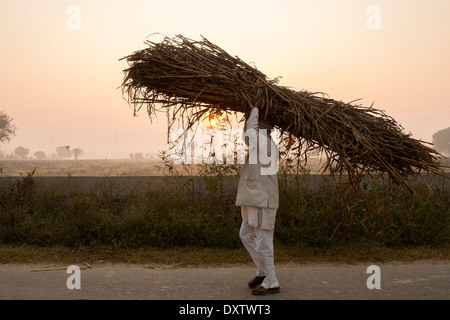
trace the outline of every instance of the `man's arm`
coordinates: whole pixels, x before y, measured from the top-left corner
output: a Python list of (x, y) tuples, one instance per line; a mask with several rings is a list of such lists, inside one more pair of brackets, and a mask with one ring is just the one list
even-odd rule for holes
[(247, 123), (246, 130), (253, 129), (257, 130), (258, 129), (259, 113), (259, 107), (261, 107), (263, 103), (263, 99), (261, 98), (259, 98), (255, 103), (251, 110), (250, 114), (247, 120)]
[(250, 130), (255, 130), (255, 133), (258, 128), (259, 109), (256, 107), (252, 107), (251, 110), (250, 114), (247, 120), (246, 130), (250, 132)]

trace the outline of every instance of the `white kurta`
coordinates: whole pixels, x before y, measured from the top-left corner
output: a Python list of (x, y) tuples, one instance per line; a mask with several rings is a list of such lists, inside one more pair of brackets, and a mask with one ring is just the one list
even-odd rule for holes
[[(259, 133), (258, 120), (259, 112), (257, 108), (252, 108), (251, 112), (246, 124), (246, 130), (244, 134), (249, 139), (248, 150), (245, 162), (241, 169), (236, 199), (236, 205), (244, 207), (270, 208), (274, 209), (278, 208), (279, 202), (278, 179), (277, 175), (278, 167), (278, 148), (270, 135), (270, 132), (266, 135)], [(264, 164), (261, 163), (261, 156), (260, 152), (269, 152), (269, 155), (265, 155), (271, 162)], [(260, 147), (264, 144), (264, 148)]]

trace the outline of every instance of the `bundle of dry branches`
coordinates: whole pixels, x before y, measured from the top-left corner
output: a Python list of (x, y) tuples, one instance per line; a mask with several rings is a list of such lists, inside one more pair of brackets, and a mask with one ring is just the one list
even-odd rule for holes
[(326, 95), (302, 91), (295, 91), (279, 85), (277, 79), (271, 80), (264, 74), (235, 56), (230, 55), (222, 49), (204, 38), (199, 42), (179, 35), (173, 38), (166, 37), (159, 43), (146, 41), (148, 47), (123, 58), (127, 60), (129, 67), (124, 71), (123, 94), (134, 107), (136, 113), (144, 104), (151, 119), (157, 111), (164, 110), (167, 114), (170, 123), (181, 118), (186, 119), (184, 125), (188, 127), (201, 118), (211, 114), (239, 114), (245, 117), (253, 104), (260, 96), (265, 100), (259, 116), (272, 123), (284, 133), (297, 140), (298, 156), (305, 156), (310, 150), (319, 150), (326, 154), (326, 165), (322, 168), (331, 172), (348, 173), (352, 181), (358, 181), (365, 173), (373, 171), (385, 173), (396, 183), (405, 183), (407, 177), (422, 171), (443, 174), (438, 162), (440, 155), (423, 141), (412, 138), (410, 134), (403, 133), (403, 129), (394, 119), (377, 109), (330, 99)]

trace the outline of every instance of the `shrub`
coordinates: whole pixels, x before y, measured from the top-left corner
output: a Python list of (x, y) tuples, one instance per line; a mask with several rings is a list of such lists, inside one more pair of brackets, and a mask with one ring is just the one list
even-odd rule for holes
[[(96, 194), (84, 193), (80, 191), (69, 196), (43, 188), (36, 190), (28, 187), (32, 185), (32, 176), (24, 177), (13, 190), (0, 192), (0, 244), (29, 244), (42, 246), (61, 245), (72, 248), (101, 245), (116, 248), (135, 248), (146, 246), (165, 248), (189, 246), (219, 248), (237, 248), (242, 246), (238, 235), (241, 221), (240, 209), (220, 192), (221, 187), (232, 182), (231, 176), (221, 175), (207, 175), (207, 187), (202, 194), (188, 189), (183, 192), (170, 192), (162, 187), (158, 190), (146, 190), (138, 194), (134, 193), (120, 198)], [(383, 246), (417, 246), (421, 245), (440, 246), (448, 245), (450, 237), (450, 206), (449, 195), (418, 181), (414, 186), (414, 198), (406, 189), (399, 187), (388, 190), (382, 182), (365, 186), (365, 198), (358, 197), (351, 189), (342, 186), (338, 193), (336, 187), (326, 181), (317, 189), (313, 190), (308, 183), (307, 173), (302, 175), (285, 175), (280, 177), (280, 207), (277, 213), (275, 241), (288, 246), (328, 247), (350, 243), (359, 244), (370, 243)]]

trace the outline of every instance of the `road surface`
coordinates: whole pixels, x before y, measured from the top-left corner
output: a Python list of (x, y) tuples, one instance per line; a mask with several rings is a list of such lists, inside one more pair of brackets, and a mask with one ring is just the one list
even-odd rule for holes
[(374, 264), (380, 269), (368, 268), (371, 264), (288, 264), (275, 266), (282, 292), (268, 296), (253, 296), (246, 286), (247, 281), (254, 276), (255, 270), (251, 265), (212, 266), (196, 265), (174, 265), (108, 264), (104, 263), (78, 264), (79, 270), (67, 270), (69, 265), (52, 265), (6, 264), (0, 265), (0, 300), (129, 300), (262, 300), (380, 300), (418, 300), (447, 300), (450, 296), (450, 261), (417, 261), (408, 263), (396, 262)]

